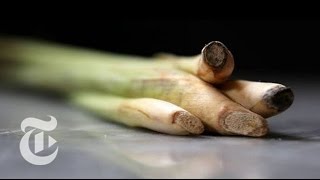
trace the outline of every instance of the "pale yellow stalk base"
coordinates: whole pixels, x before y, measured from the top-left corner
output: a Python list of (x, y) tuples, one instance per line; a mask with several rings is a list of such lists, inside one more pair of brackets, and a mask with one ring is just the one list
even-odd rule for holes
[(173, 104), (160, 100), (149, 98), (123, 98), (121, 97), (94, 93), (75, 93), (70, 96), (70, 100), (74, 103), (83, 107), (106, 118), (119, 123), (134, 127), (141, 127), (168, 134), (177, 135), (200, 134), (204, 131), (204, 127), (200, 120), (196, 117), (185, 110)]

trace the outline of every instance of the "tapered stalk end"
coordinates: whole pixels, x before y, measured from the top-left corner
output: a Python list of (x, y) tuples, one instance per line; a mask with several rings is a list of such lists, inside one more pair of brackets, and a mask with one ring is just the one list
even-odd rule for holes
[(252, 113), (235, 111), (230, 113), (224, 118), (220, 121), (220, 124), (225, 131), (234, 135), (243, 135), (255, 137), (260, 137), (266, 135), (268, 132), (268, 126), (266, 120), (260, 116)]
[(201, 120), (196, 117), (193, 115), (185, 111), (177, 111), (173, 116), (173, 122), (177, 124), (189, 132), (189, 133), (194, 134), (200, 134), (204, 132), (204, 126), (201, 121)]
[(270, 108), (275, 109), (279, 112), (281, 112), (289, 108), (292, 104), (294, 100), (294, 95), (292, 90), (290, 89), (292, 88), (281, 86), (277, 86), (273, 88), (272, 88), (267, 91), (263, 97), (263, 99), (266, 103), (266, 105)]

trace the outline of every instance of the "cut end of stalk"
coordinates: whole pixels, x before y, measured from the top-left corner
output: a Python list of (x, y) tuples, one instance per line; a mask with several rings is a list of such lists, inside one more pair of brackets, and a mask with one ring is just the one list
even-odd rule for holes
[(201, 120), (196, 117), (193, 115), (185, 111), (178, 111), (174, 113), (173, 118), (173, 122), (180, 126), (189, 132), (189, 133), (194, 134), (200, 134), (204, 132), (204, 126), (201, 121)]
[(235, 135), (243, 135), (255, 137), (260, 137), (266, 135), (268, 132), (268, 126), (266, 120), (260, 116), (252, 113), (244, 112), (231, 112), (226, 118), (222, 119), (221, 124), (222, 127), (228, 132)]
[(204, 60), (210, 67), (215, 68), (222, 68), (226, 63), (228, 56), (228, 50), (226, 46), (222, 43), (218, 41), (213, 41), (208, 44), (202, 49), (202, 57)]
[(273, 88), (272, 88), (267, 91), (263, 97), (263, 99), (268, 107), (276, 110), (279, 112), (281, 112), (289, 108), (292, 104), (294, 99), (294, 95), (292, 90), (290, 89), (292, 88), (281, 86), (277, 86)]

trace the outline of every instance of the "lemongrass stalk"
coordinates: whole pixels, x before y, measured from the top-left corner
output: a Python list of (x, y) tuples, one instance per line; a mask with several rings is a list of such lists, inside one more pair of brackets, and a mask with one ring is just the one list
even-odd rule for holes
[(200, 134), (204, 131), (204, 127), (200, 120), (196, 117), (185, 110), (173, 104), (161, 100), (150, 98), (133, 98), (133, 99), (110, 95), (108, 95), (90, 92), (82, 92), (80, 93), (74, 93), (68, 98), (72, 103), (82, 107), (103, 117), (108, 120), (134, 127), (141, 127), (168, 134), (177, 135)]
[(162, 55), (149, 58), (137, 56), (116, 54), (91, 50), (70, 46), (56, 44), (43, 41), (39, 41), (17, 38), (0, 38), (0, 56), (2, 59), (11, 60), (21, 63), (35, 63), (46, 64), (65, 63), (70, 64), (74, 63), (86, 65), (90, 64), (103, 65), (114, 65), (118, 66), (119, 65), (134, 68), (143, 66), (144, 67), (155, 67), (174, 68), (179, 69), (197, 76), (203, 80), (210, 83), (217, 84), (221, 83), (227, 80), (232, 73), (234, 68), (234, 62), (233, 55), (223, 43), (216, 41), (212, 41), (203, 48), (200, 55), (187, 57), (170, 55)]
[(273, 116), (288, 109), (291, 105), (293, 103), (294, 97), (293, 91), (290, 88), (278, 83), (257, 82), (242, 80), (230, 80), (220, 85), (220, 89), (223, 93), (236, 102), (242, 105), (248, 109), (266, 118)]
[(212, 41), (203, 48), (200, 55), (189, 57), (178, 56), (171, 54), (161, 53), (155, 56), (163, 60), (167, 60), (171, 63), (174, 63), (177, 68), (185, 71), (195, 75), (205, 81), (213, 84), (217, 84), (221, 83), (225, 81), (229, 78), (233, 71), (234, 67), (234, 61), (232, 53), (228, 49), (224, 44), (218, 41)]
[(168, 63), (164, 61), (156, 61), (156, 58), (146, 57), (131, 55), (118, 54), (109, 52), (104, 52), (90, 49), (86, 48), (82, 48), (70, 45), (64, 45), (56, 43), (49, 42), (41, 40), (34, 40), (26, 38), (4, 37), (0, 37), (0, 62), (4, 63), (27, 64), (38, 64), (45, 65), (60, 64), (58, 65), (66, 64), (70, 66), (76, 64), (80, 64), (84, 66), (93, 64), (97, 65), (106, 66), (126, 66), (127, 68), (146, 67), (173, 67), (173, 63)]
[[(2, 77), (6, 78), (9, 82), (24, 86), (28, 86), (38, 88), (44, 88), (67, 93), (71, 93), (79, 91), (97, 91), (121, 96), (137, 98), (146, 97), (163, 100), (174, 104), (186, 110), (200, 119), (209, 131), (227, 135), (242, 135), (258, 137), (265, 135), (268, 131), (267, 123), (262, 117), (246, 109), (240, 105), (232, 101), (211, 85), (188, 73), (172, 69), (158, 68), (127, 68), (123, 67), (97, 66), (93, 64), (90, 66), (65, 66), (60, 66), (58, 64), (47, 66), (36, 64), (34, 65), (22, 66), (18, 68), (14, 67), (3, 72)], [(50, 56), (49, 53), (44, 56)]]

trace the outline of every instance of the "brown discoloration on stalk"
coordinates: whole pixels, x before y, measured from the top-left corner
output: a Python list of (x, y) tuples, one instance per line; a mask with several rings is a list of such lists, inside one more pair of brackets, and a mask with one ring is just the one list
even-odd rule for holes
[(186, 130), (192, 134), (200, 134), (204, 131), (204, 127), (200, 120), (196, 117), (189, 113), (185, 111), (178, 111), (174, 113), (173, 118), (173, 122), (179, 125)]
[(255, 137), (260, 137), (266, 135), (268, 132), (268, 126), (266, 120), (262, 117), (245, 109), (235, 109), (231, 107), (233, 106), (223, 105), (220, 109), (218, 116), (219, 117), (218, 122), (219, 128), (225, 132), (222, 134), (235, 135), (243, 135)]
[(220, 108), (220, 110), (218, 112), (218, 121), (217, 123), (220, 129), (224, 131), (224, 134), (229, 134), (231, 135), (235, 133), (232, 133), (226, 129), (225, 128), (223, 125), (224, 120), (231, 111), (230, 107), (226, 105), (222, 105)]
[(270, 89), (264, 94), (263, 99), (267, 106), (268, 107), (274, 109), (279, 112), (281, 112), (289, 108), (292, 104), (294, 99), (294, 95), (292, 90), (290, 89), (292, 88), (281, 86), (277, 86), (275, 87)]
[(218, 84), (227, 80), (231, 74), (234, 68), (234, 61), (232, 53), (230, 52), (224, 44), (218, 41), (214, 41), (212, 42), (211, 42), (202, 49), (201, 55), (198, 66), (198, 70), (196, 75), (207, 82)]
[[(189, 88), (193, 88), (192, 86), (186, 86), (183, 84), (192, 84), (195, 77), (189, 74), (183, 72), (179, 72), (175, 73), (175, 71), (171, 70), (167, 71), (163, 70), (156, 70), (162, 75), (152, 78), (139, 79), (135, 79), (131, 82), (138, 88), (133, 88), (131, 92), (131, 96), (136, 97), (148, 97), (160, 99), (168, 101), (175, 104), (179, 106), (183, 100), (185, 91), (189, 91)], [(180, 87), (188, 88), (187, 90)]]
[[(162, 79), (155, 79), (140, 81), (140, 83), (143, 83), (139, 89), (139, 93), (146, 97), (158, 98), (172, 103), (183, 108), (200, 119), (205, 126), (206, 130), (212, 132), (216, 132), (227, 135), (242, 135), (258, 137), (266, 134), (268, 129), (264, 119), (258, 115), (244, 108), (238, 104), (233, 102), (222, 94), (210, 84), (203, 81), (196, 77), (191, 75), (173, 76), (170, 75), (167, 77), (162, 76)], [(146, 87), (152, 87), (153, 91), (148, 91)], [(135, 82), (139, 84), (139, 81)], [(229, 114), (233, 113), (233, 115)]]
[(293, 92), (290, 88), (285, 86), (281, 84), (265, 82), (258, 82), (242, 80), (232, 80), (224, 83), (218, 86), (217, 87), (226, 95), (231, 99), (236, 102), (240, 104), (251, 111), (256, 113), (260, 115), (265, 118), (273, 116), (287, 109), (292, 105), (294, 98)]
[(178, 135), (184, 135), (191, 134), (198, 135), (204, 132), (204, 126), (201, 121), (201, 120), (192, 114), (170, 103), (162, 101), (157, 99), (144, 98), (140, 98), (136, 99), (134, 98), (130, 100), (126, 100), (118, 106), (117, 111), (117, 116), (126, 120), (121, 122), (131, 126), (142, 127), (152, 129), (161, 132)]
[(217, 69), (221, 68), (225, 65), (227, 58), (228, 55), (226, 46), (225, 46), (220, 42), (216, 41), (212, 41), (214, 42), (211, 42), (204, 47), (202, 51), (202, 57), (205, 62), (211, 67), (215, 69)]
[(260, 137), (266, 135), (268, 131), (267, 121), (260, 116), (256, 114), (245, 112), (239, 111), (235, 111), (233, 112), (229, 112), (225, 119), (221, 119), (220, 123), (222, 127), (226, 130), (234, 134), (246, 135), (256, 137)]
[(237, 84), (237, 80), (229, 80), (227, 81), (222, 84), (216, 85), (216, 87), (223, 91), (234, 90), (234, 89), (238, 91), (242, 91), (245, 87), (244, 84), (238, 83)]

